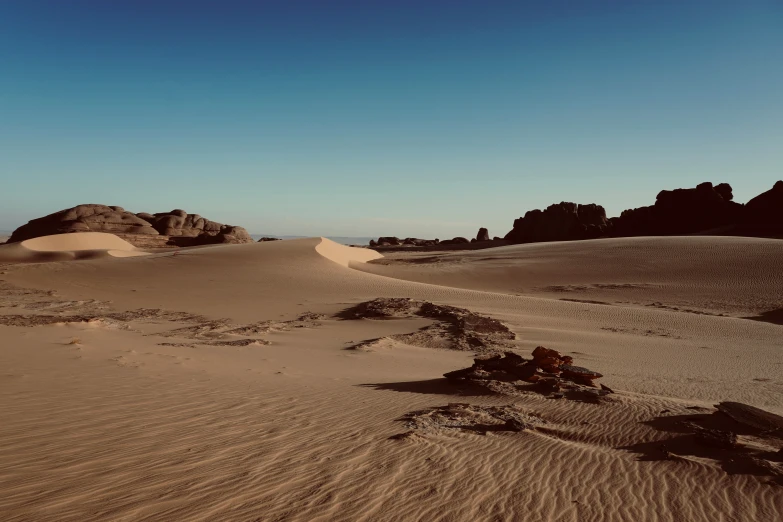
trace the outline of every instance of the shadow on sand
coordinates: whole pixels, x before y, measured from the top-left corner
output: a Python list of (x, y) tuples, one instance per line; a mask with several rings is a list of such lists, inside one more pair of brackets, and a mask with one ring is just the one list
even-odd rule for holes
[[(768, 483), (783, 486), (783, 466), (780, 462), (781, 453), (773, 451), (763, 451), (750, 446), (740, 446), (732, 448), (723, 448), (706, 445), (696, 437), (697, 429), (728, 431), (744, 436), (765, 438), (762, 432), (738, 423), (719, 412), (704, 414), (661, 416), (643, 423), (660, 431), (675, 434), (672, 438), (660, 441), (646, 442), (618, 448), (639, 454), (638, 461), (658, 461), (665, 460), (676, 461), (684, 457), (692, 456), (716, 461), (728, 475), (744, 474), (770, 478)], [(778, 445), (783, 442), (779, 440), (769, 440)]]
[(389, 390), (399, 392), (459, 396), (480, 396), (493, 395), (493, 393), (485, 388), (471, 383), (459, 384), (454, 383), (445, 378), (440, 378), (428, 380), (384, 383), (374, 383), (362, 384), (358, 386), (372, 388), (378, 390)]
[(747, 317), (744, 319), (748, 319), (757, 321), (766, 322), (779, 325), (783, 325), (783, 307), (778, 309), (772, 310), (764, 312), (756, 316)]

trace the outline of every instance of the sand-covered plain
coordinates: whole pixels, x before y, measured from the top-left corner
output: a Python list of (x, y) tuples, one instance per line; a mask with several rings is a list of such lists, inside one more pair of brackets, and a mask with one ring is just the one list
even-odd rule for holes
[[(781, 439), (740, 433), (748, 450), (721, 450), (698, 446), (682, 425), (713, 414), (716, 401), (739, 401), (783, 415), (783, 339), (778, 310), (783, 309), (783, 241), (740, 238), (635, 238), (516, 246), (466, 252), (380, 255), (318, 238), (143, 254), (102, 235), (84, 233), (0, 246), (0, 410), (0, 512), (3, 520), (284, 520), (769, 521), (783, 518), (783, 477), (776, 462), (754, 457), (781, 447)], [(464, 308), (502, 321), (517, 335), (511, 346), (524, 356), (540, 344), (574, 356), (575, 362), (601, 372), (614, 393), (601, 404), (552, 399), (534, 392), (504, 397), (447, 383), (442, 373), (471, 365), (473, 353), (405, 343), (400, 336), (432, 325), (432, 319), (348, 320), (343, 312), (357, 303), (383, 297), (405, 297)], [(488, 407), (510, 405), (536, 419), (537, 427), (520, 432), (490, 431), (482, 435), (430, 410), (451, 403), (479, 418)]]

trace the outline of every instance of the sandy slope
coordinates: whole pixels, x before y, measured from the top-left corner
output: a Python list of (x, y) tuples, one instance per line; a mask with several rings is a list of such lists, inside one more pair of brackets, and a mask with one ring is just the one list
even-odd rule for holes
[(392, 254), (377, 262), (362, 266), (361, 270), (387, 276), (455, 287), (559, 299), (590, 300), (626, 306), (644, 306), (743, 316), (754, 315), (783, 307), (783, 241), (771, 239), (691, 236), (683, 237), (629, 238), (517, 245), (478, 251), (410, 254)]
[[(715, 238), (613, 240), (611, 256), (599, 246), (536, 245), (535, 255), (514, 247), (464, 254), (457, 260), (409, 266), (364, 264), (378, 254), (317, 239), (213, 247), (124, 259), (105, 258), (3, 266), (1, 314), (11, 326), (2, 326), (0, 406), (6, 414), (0, 430), (0, 509), (6, 520), (607, 520), (713, 521), (775, 520), (783, 514), (783, 489), (774, 476), (743, 464), (732, 455), (690, 447), (670, 421), (680, 415), (705, 415), (712, 401), (734, 399), (783, 413), (783, 342), (779, 324), (645, 307), (637, 286), (611, 288), (614, 306), (573, 302), (509, 292), (519, 279), (521, 288), (625, 283), (654, 285), (662, 301), (696, 309), (713, 299), (735, 304), (731, 311), (783, 306), (774, 296), (780, 275), (771, 270), (778, 247), (764, 240), (747, 240), (736, 248)], [(577, 362), (598, 370), (618, 393), (605, 405), (550, 400), (536, 394), (515, 398), (475, 395), (440, 380), (443, 372), (470, 365), (469, 353), (413, 347), (388, 339), (370, 352), (345, 349), (363, 340), (414, 331), (429, 320), (345, 321), (333, 316), (353, 303), (385, 296), (417, 298), (464, 307), (504, 320), (518, 335), (517, 347), (524, 353), (539, 344), (572, 353)], [(457, 401), (480, 405), (516, 403), (547, 421), (542, 430), (482, 435), (437, 426), (408, 440), (388, 440), (406, 429), (403, 414)], [(46, 317), (76, 314), (90, 319), (85, 322), (52, 324)], [(667, 439), (679, 458), (661, 461), (656, 447)], [(528, 273), (537, 258), (549, 260)], [(506, 264), (502, 277), (493, 263)], [(157, 307), (166, 311), (128, 312)]]
[(75, 234), (65, 234), (41, 237), (5, 245), (0, 245), (0, 262), (9, 262), (13, 263), (26, 262), (33, 263), (104, 257), (132, 257), (146, 255), (146, 253), (138, 250), (131, 244), (112, 234), (96, 232), (87, 232)]

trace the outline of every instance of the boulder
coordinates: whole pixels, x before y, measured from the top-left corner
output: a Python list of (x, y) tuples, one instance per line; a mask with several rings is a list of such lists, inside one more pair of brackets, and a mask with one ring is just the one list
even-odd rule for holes
[(476, 237), (476, 241), (489, 241), (490, 239), (487, 228), (482, 228), (479, 229), (479, 230)]
[(32, 220), (15, 230), (12, 234), (8, 242), (18, 242), (37, 237), (58, 234), (76, 232), (99, 232), (133, 234), (150, 235), (159, 235), (158, 231), (148, 222), (131, 213), (120, 208), (96, 204), (83, 204)]
[(245, 228), (239, 226), (223, 225), (217, 234), (213, 235), (207, 233), (203, 233), (197, 236), (198, 244), (242, 244), (255, 242)]
[(602, 374), (586, 368), (578, 366), (574, 366), (569, 364), (560, 365), (561, 376), (563, 379), (588, 386), (594, 386), (594, 380), (602, 377)]
[(557, 373), (562, 365), (569, 365), (574, 360), (569, 356), (565, 356), (555, 350), (546, 348), (542, 346), (539, 346), (532, 351), (533, 362), (543, 370), (552, 373)]

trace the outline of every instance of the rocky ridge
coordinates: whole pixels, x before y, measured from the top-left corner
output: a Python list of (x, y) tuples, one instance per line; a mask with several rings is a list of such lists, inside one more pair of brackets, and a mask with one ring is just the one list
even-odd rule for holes
[(232, 244), (254, 242), (249, 234), (243, 227), (227, 225), (209, 220), (197, 214), (190, 214), (180, 209), (155, 214), (143, 213), (135, 214), (121, 207), (96, 204), (83, 204), (33, 220), (15, 230), (9, 239), (9, 243), (18, 242), (38, 237), (58, 234), (84, 232), (101, 232), (115, 234), (134, 245), (142, 247), (187, 246), (211, 244)]

